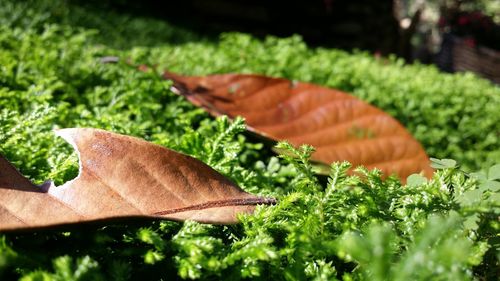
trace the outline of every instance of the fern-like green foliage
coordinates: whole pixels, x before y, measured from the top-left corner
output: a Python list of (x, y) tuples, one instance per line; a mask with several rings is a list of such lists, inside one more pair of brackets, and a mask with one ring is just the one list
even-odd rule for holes
[[(241, 224), (230, 226), (205, 225), (193, 222), (139, 221), (108, 225), (86, 225), (70, 228), (0, 235), (0, 280), (145, 280), (174, 279), (349, 280), (495, 280), (498, 276), (500, 253), (499, 233), (500, 223), (499, 166), (500, 158), (498, 134), (500, 121), (498, 88), (469, 74), (440, 74), (434, 68), (420, 65), (404, 66), (396, 59), (378, 60), (365, 53), (348, 54), (344, 51), (308, 48), (298, 37), (283, 39), (271, 38), (261, 41), (244, 34), (225, 34), (217, 43), (154, 19), (143, 19), (75, 5), (68, 1), (25, 1), (0, 0), (0, 152), (37, 184), (51, 178), (59, 184), (76, 177), (78, 161), (71, 147), (52, 134), (52, 129), (67, 127), (95, 127), (136, 136), (193, 156), (207, 163), (249, 192), (277, 197), (278, 205), (258, 208), (254, 215), (241, 216)], [(216, 72), (255, 72), (314, 82), (350, 91), (390, 112), (411, 130), (432, 156), (458, 160), (436, 159), (434, 163), (438, 169), (431, 181), (413, 174), (405, 187), (395, 178), (382, 180), (379, 172), (358, 168), (355, 175), (348, 174), (350, 163), (333, 163), (327, 179), (317, 178), (309, 158), (314, 148), (306, 146), (296, 148), (286, 143), (276, 144), (281, 156), (273, 156), (269, 146), (244, 133), (244, 120), (237, 119), (231, 122), (225, 117), (214, 119), (170, 91), (171, 82), (162, 80), (154, 68), (145, 72), (138, 71), (127, 62), (150, 64), (187, 74), (204, 74)], [(118, 56), (118, 63), (102, 63), (102, 57)]]

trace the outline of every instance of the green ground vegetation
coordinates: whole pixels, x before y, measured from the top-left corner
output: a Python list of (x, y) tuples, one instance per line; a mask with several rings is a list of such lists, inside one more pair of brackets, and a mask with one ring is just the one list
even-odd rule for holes
[[(376, 58), (366, 53), (307, 47), (299, 37), (257, 39), (247, 34), (229, 33), (213, 39), (155, 19), (121, 14), (65, 1), (20, 1), (0, 0), (0, 152), (37, 184), (52, 178), (58, 185), (77, 176), (78, 161), (71, 147), (52, 133), (53, 128), (76, 127), (94, 127), (136, 136), (196, 157), (230, 178), (248, 192), (277, 197), (280, 202), (275, 206), (258, 208), (254, 216), (243, 216), (239, 225), (221, 226), (161, 221), (79, 226), (69, 229), (0, 234), (0, 279), (43, 280), (135, 280), (185, 279), (360, 280), (496, 280), (500, 271), (499, 202), (500, 156), (500, 88), (471, 74), (442, 74), (432, 66), (407, 65), (395, 58)], [(395, 177), (383, 181), (377, 171), (358, 170), (365, 176), (347, 176), (348, 163), (334, 163), (326, 180), (315, 176), (308, 160), (313, 148), (307, 146), (295, 148), (285, 143), (278, 143), (279, 149), (292, 152), (282, 156), (273, 155), (268, 146), (244, 133), (244, 120), (215, 119), (170, 91), (171, 82), (160, 79), (159, 72), (165, 69), (186, 74), (204, 74), (230, 72), (257, 73), (316, 83), (345, 90), (385, 110), (403, 123), (423, 145), (431, 157), (456, 159), (435, 162), (438, 170), (430, 181), (415, 174), (404, 187)], [(137, 71), (131, 64), (147, 64), (155, 67), (146, 72)], [(119, 63), (101, 63), (105, 56), (118, 56)]]

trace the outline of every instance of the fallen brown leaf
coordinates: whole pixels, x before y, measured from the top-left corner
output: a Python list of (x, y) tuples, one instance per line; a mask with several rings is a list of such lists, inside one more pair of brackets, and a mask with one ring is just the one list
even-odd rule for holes
[(274, 140), (286, 140), (294, 145), (309, 144), (315, 147), (316, 151), (312, 156), (312, 160), (328, 164), (337, 161), (348, 160), (354, 167), (362, 165), (370, 169), (379, 168), (385, 175), (396, 174), (404, 181), (410, 174), (422, 172), (427, 177), (433, 176), (429, 158), (421, 146), (399, 122), (381, 110), (343, 92), (311, 84), (292, 81), (280, 78), (272, 78), (260, 75), (225, 74), (195, 77), (183, 76), (165, 71), (164, 78), (174, 80), (174, 89), (193, 103), (204, 108), (213, 115), (227, 115), (231, 117), (241, 116), (245, 118), (250, 130)]
[(274, 204), (276, 199), (258, 197), (245, 192), (223, 176), (199, 160), (140, 139), (95, 129), (62, 129), (56, 133), (72, 144), (79, 154), (80, 170), (78, 177), (58, 187), (49, 182), (37, 187), (18, 172), (5, 158), (0, 155), (0, 231), (45, 227), (56, 225), (134, 217), (157, 218), (176, 220), (193, 220), (206, 223), (229, 224), (237, 222), (237, 213), (252, 213), (257, 204)]

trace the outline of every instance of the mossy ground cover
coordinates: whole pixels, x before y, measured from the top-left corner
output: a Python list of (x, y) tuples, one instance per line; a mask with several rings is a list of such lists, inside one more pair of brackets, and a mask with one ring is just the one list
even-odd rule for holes
[[(495, 279), (499, 272), (499, 221), (498, 166), (490, 169), (500, 158), (500, 88), (470, 74), (442, 74), (432, 67), (420, 65), (406, 66), (396, 58), (378, 59), (366, 53), (307, 47), (298, 37), (257, 39), (245, 34), (225, 34), (215, 40), (155, 19), (130, 16), (61, 1), (33, 1), (23, 2), (0, 0), (0, 152), (37, 183), (52, 178), (58, 185), (75, 177), (78, 171), (76, 155), (64, 141), (54, 136), (51, 129), (67, 127), (95, 127), (140, 137), (191, 155), (210, 165), (249, 192), (278, 197), (277, 206), (258, 209), (255, 215), (242, 217), (242, 223), (234, 226), (219, 226), (161, 221), (79, 226), (71, 229), (4, 234), (0, 236), (0, 275), (1, 279), (46, 280), (151, 280), (183, 278), (225, 279), (408, 280), (439, 279), (444, 280)], [(229, 121), (224, 118), (214, 119), (170, 91), (171, 82), (160, 79), (159, 71), (165, 69), (190, 75), (227, 72), (257, 73), (316, 83), (348, 91), (380, 107), (402, 122), (421, 142), (431, 157), (456, 159), (460, 167), (446, 162), (430, 182), (416, 176), (405, 188), (394, 178), (383, 181), (376, 171), (361, 171), (365, 177), (346, 176), (347, 163), (333, 164), (327, 180), (316, 178), (308, 161), (311, 147), (294, 148), (282, 143), (280, 148), (292, 151), (296, 158), (273, 156), (269, 146), (244, 133), (244, 120)], [(148, 72), (138, 71), (131, 64), (146, 64), (156, 67)], [(117, 64), (101, 63), (104, 56), (117, 56), (121, 60)], [(484, 174), (471, 174), (481, 169)]]

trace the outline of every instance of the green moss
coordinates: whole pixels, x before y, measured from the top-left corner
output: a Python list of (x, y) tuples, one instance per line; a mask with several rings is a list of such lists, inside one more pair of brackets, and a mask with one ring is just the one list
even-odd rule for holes
[[(386, 110), (407, 126), (422, 143), (432, 157), (456, 159), (465, 171), (486, 170), (500, 159), (499, 123), (500, 89), (470, 74), (444, 75), (431, 67), (419, 65), (405, 66), (396, 59), (376, 59), (365, 53), (348, 53), (337, 50), (308, 48), (299, 37), (259, 40), (243, 34), (225, 34), (216, 42), (157, 20), (134, 17), (84, 8), (62, 1), (33, 1), (23, 2), (0, 0), (0, 152), (37, 183), (53, 178), (58, 184), (73, 178), (78, 170), (76, 156), (69, 145), (53, 135), (52, 129), (66, 127), (95, 127), (137, 136), (197, 157), (232, 179), (249, 192), (275, 196), (280, 202), (274, 207), (259, 207), (255, 215), (242, 217), (242, 223), (234, 226), (214, 226), (188, 222), (134, 222), (111, 225), (84, 225), (69, 229), (4, 234), (0, 236), (0, 279), (47, 280), (110, 280), (178, 278), (224, 279), (407, 280), (441, 279), (446, 280), (495, 279), (499, 265), (498, 180), (492, 177), (473, 176), (454, 167), (438, 171), (430, 182), (416, 177), (411, 186), (404, 187), (395, 179), (381, 180), (377, 172), (360, 171), (365, 177), (346, 176), (347, 163), (333, 164), (326, 184), (316, 178), (308, 161), (312, 147), (294, 148), (282, 142), (278, 147), (290, 152), (279, 158), (272, 156), (268, 147), (243, 134), (245, 121), (239, 119), (232, 123), (225, 118), (214, 119), (170, 91), (171, 82), (161, 79), (156, 71), (139, 72), (127, 62), (143, 63), (188, 74), (203, 74), (234, 71), (247, 73), (254, 72), (313, 82), (346, 90)], [(100, 62), (105, 55), (121, 57), (117, 64)]]

